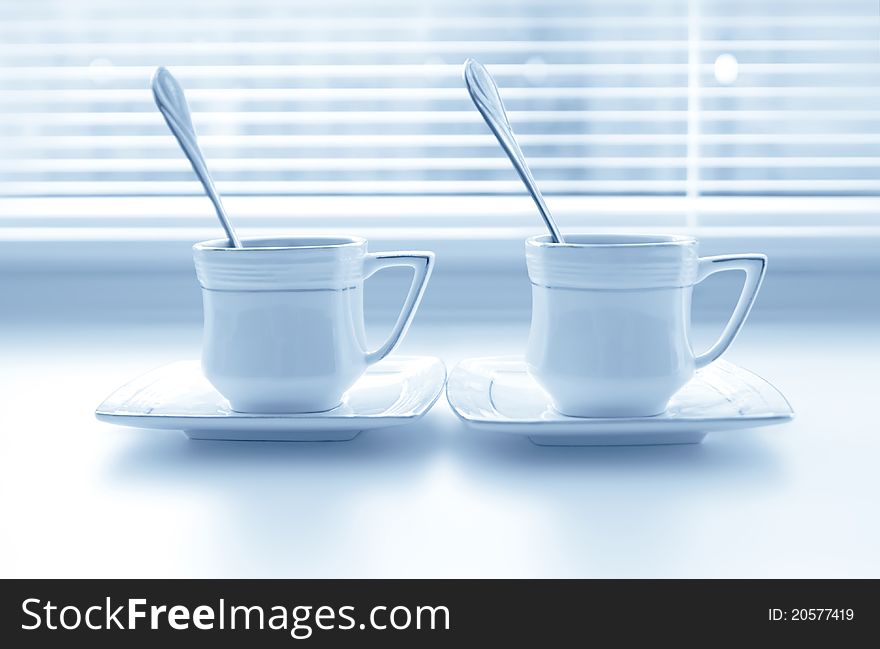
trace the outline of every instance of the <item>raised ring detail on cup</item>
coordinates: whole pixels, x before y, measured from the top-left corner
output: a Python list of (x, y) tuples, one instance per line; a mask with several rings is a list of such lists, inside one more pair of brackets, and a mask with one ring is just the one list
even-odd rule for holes
[(366, 240), (358, 237), (322, 237), (250, 238), (243, 240), (245, 248), (230, 248), (226, 239), (218, 239), (193, 245), (195, 268), (200, 285), (207, 290), (243, 291), (266, 290), (340, 290), (353, 287), (363, 280), (363, 262), (367, 246)]
[(690, 286), (696, 283), (698, 272), (697, 241), (692, 237), (677, 235), (602, 235), (576, 234), (567, 236), (565, 244), (553, 242), (548, 235), (534, 236), (526, 240), (526, 258), (531, 283), (550, 288), (603, 289), (627, 289), (669, 288)]

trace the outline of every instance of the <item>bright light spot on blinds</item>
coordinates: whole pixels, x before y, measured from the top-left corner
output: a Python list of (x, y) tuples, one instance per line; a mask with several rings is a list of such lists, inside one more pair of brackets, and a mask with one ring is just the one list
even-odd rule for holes
[(734, 55), (726, 53), (718, 56), (715, 61), (714, 66), (714, 75), (717, 81), (722, 84), (732, 84), (738, 79), (738, 61)]
[(541, 83), (546, 79), (548, 70), (547, 69), (547, 63), (544, 58), (537, 56), (533, 56), (526, 60), (524, 67), (524, 77), (531, 83)]
[(95, 85), (105, 85), (113, 80), (113, 62), (106, 58), (96, 58), (89, 63), (89, 77)]

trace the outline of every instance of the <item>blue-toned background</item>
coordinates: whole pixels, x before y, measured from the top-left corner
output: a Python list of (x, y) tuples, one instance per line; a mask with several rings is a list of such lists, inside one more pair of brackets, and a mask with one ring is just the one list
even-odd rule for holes
[[(14, 576), (879, 576), (875, 401), (880, 363), (880, 20), (876, 0), (687, 1), (441, 0), (206, 1), (0, 0), (0, 517), (0, 575)], [(712, 435), (699, 447), (545, 450), (520, 439), (478, 434), (461, 428), (443, 400), (416, 426), (370, 432), (345, 445), (193, 444), (178, 434), (119, 429), (94, 422), (91, 410), (119, 384), (158, 364), (199, 355), (201, 306), (189, 249), (193, 242), (221, 236), (209, 204), (153, 105), (147, 82), (156, 65), (167, 65), (186, 87), (200, 139), (232, 218), (243, 235), (337, 233), (366, 236), (372, 250), (429, 249), (439, 253), (435, 276), (401, 353), (437, 354), (450, 365), (467, 356), (521, 353), (531, 307), (521, 242), (542, 229), (534, 207), (468, 98), (459, 76), (466, 56), (480, 59), (496, 77), (524, 150), (563, 231), (693, 232), (705, 254), (762, 251), (771, 257), (768, 277), (749, 322), (727, 357), (772, 380), (791, 400), (799, 418), (786, 427)], [(735, 300), (737, 277), (722, 278), (701, 285), (695, 296), (695, 345), (714, 339)], [(407, 278), (390, 272), (367, 283), (370, 337), (383, 338), (403, 297)]]

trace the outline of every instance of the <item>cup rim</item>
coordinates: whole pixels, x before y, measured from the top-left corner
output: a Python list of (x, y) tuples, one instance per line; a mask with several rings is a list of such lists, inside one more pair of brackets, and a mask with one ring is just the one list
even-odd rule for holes
[[(197, 251), (223, 252), (240, 254), (245, 252), (260, 251), (326, 250), (360, 247), (366, 245), (366, 238), (357, 236), (323, 235), (283, 235), (279, 236), (246, 237), (240, 239), (244, 247), (240, 248), (230, 247), (228, 238), (222, 238), (199, 242), (193, 245), (193, 249)], [(249, 245), (276, 241), (279, 245)], [(301, 241), (314, 242), (298, 246), (295, 241)], [(289, 246), (283, 243), (290, 242)]]
[[(535, 235), (526, 239), (526, 245), (538, 248), (576, 248), (594, 249), (599, 248), (644, 248), (670, 246), (694, 245), (698, 242), (694, 236), (681, 234), (625, 233), (596, 233), (583, 232), (563, 235), (567, 238), (564, 243), (552, 241), (549, 234)], [(594, 239), (595, 241), (578, 242), (571, 239), (584, 238)]]

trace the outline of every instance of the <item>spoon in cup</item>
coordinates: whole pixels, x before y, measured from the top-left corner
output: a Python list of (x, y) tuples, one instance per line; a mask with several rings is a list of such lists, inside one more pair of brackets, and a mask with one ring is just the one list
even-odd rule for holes
[(495, 81), (483, 65), (469, 57), (464, 63), (463, 74), (464, 80), (472, 100), (507, 155), (537, 206), (554, 242), (564, 244), (564, 240), (546, 204), (514, 135)]
[(224, 208), (219, 194), (216, 189), (204, 157), (200, 149), (192, 122), (190, 111), (183, 89), (169, 71), (163, 67), (158, 67), (152, 77), (151, 86), (155, 102), (158, 108), (187, 158), (213, 205), (231, 246), (235, 248), (243, 247), (233, 228)]

